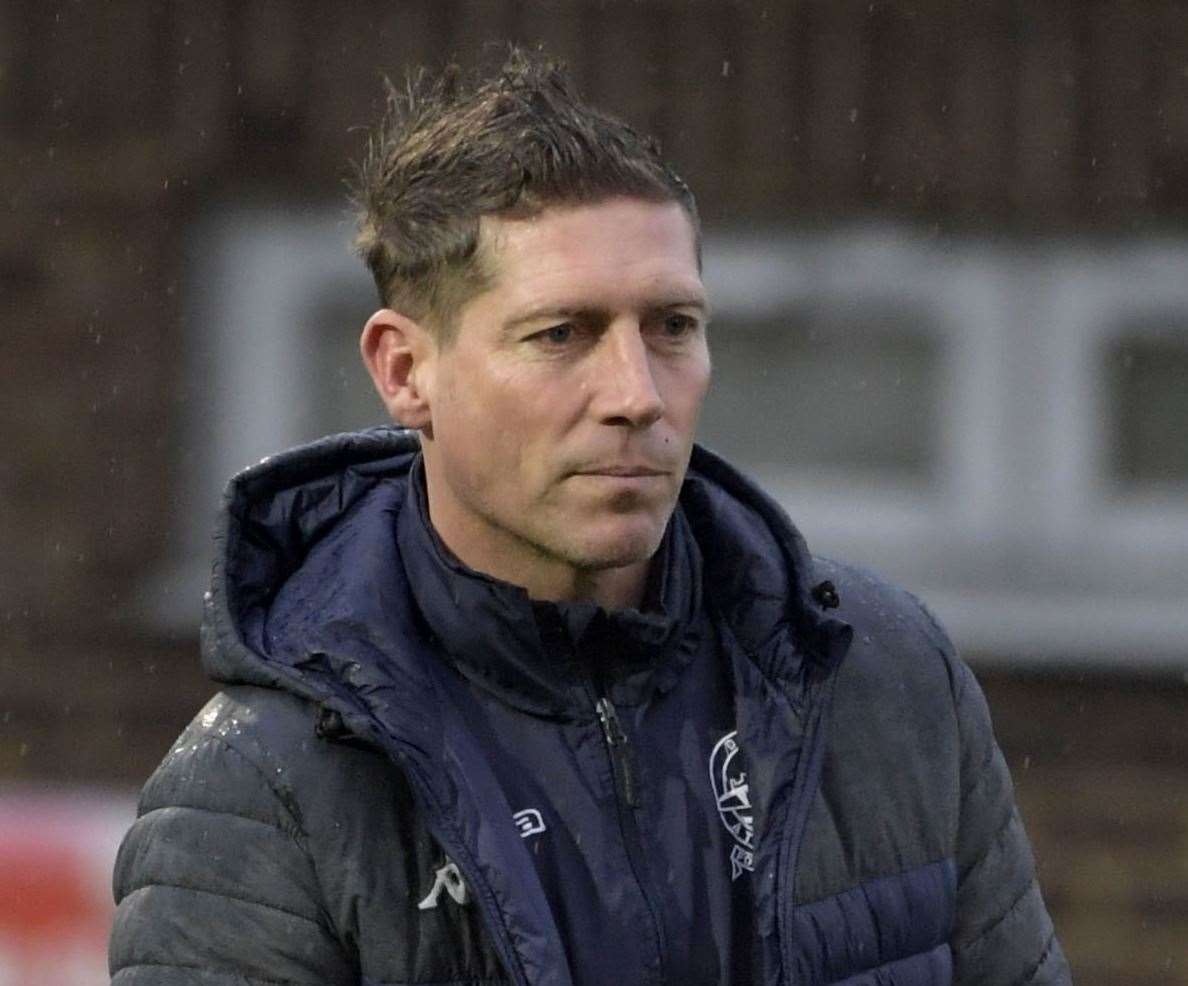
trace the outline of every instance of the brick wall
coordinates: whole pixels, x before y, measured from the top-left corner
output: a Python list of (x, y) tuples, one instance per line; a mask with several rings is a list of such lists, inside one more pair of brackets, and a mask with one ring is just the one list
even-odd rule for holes
[(1080, 984), (1188, 984), (1188, 785), (1184, 784), (1188, 752), (1188, 683), (1183, 678), (1141, 679), (1086, 675), (1036, 676), (981, 674), (999, 737), (1015, 779), (1019, 803), (1035, 847), (1044, 891)]

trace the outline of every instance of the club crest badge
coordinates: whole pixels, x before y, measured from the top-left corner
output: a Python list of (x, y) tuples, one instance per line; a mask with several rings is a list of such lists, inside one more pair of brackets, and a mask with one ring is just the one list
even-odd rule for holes
[(731, 849), (732, 880), (736, 880), (744, 871), (752, 872), (754, 868), (754, 822), (747, 777), (737, 739), (737, 731), (733, 731), (717, 742), (710, 756), (710, 774), (720, 820), (735, 842)]

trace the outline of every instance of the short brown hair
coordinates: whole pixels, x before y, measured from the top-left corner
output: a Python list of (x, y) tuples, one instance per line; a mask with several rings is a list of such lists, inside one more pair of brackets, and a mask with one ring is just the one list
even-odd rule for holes
[(464, 304), (488, 285), (492, 276), (478, 250), (481, 217), (532, 215), (551, 205), (586, 204), (621, 195), (682, 205), (699, 242), (699, 223), (693, 194), (661, 158), (658, 143), (617, 119), (587, 105), (577, 96), (562, 64), (512, 46), (502, 67), (491, 78), (465, 78), (455, 65), (433, 78), (423, 71), (410, 75), (403, 90), (387, 84), (387, 113), (371, 136), (352, 196), (358, 212), (357, 250), (373, 274), (382, 303), (424, 323), (448, 342), (456, 315)]

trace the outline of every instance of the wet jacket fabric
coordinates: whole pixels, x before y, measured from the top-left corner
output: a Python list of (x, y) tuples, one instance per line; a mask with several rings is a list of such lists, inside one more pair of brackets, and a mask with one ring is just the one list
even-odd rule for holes
[(462, 569), (429, 534), (415, 486), (416, 437), (396, 429), (378, 429), (301, 447), (242, 473), (229, 486), (203, 628), (204, 663), (223, 689), (199, 714), (149, 781), (117, 862), (110, 962), (114, 984), (449, 984), (722, 983), (930, 986), (948, 983), (1068, 983), (1068, 972), (1035, 881), (1030, 853), (980, 691), (939, 627), (914, 598), (864, 573), (812, 558), (780, 508), (724, 462), (698, 448), (640, 613), (535, 604), (505, 585)]

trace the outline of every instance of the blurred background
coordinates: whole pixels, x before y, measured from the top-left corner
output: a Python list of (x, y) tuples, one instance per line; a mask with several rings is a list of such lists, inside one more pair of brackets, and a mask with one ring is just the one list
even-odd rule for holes
[(225, 478), (256, 458), (298, 441), (383, 420), (355, 352), (357, 333), (374, 306), (371, 284), (347, 247), (352, 231), (342, 185), (382, 107), (381, 75), (478, 59), (500, 42), (539, 43), (568, 62), (587, 97), (657, 136), (702, 205), (716, 377), (702, 439), (753, 472), (780, 498), (816, 550), (868, 565), (920, 592), (947, 624), (985, 686), (1033, 840), (1048, 901), (1080, 985), (1188, 983), (1188, 5), (1173, 0), (920, 2), (661, 0), (356, 0), (332, 6), (297, 0), (116, 2), (0, 0), (0, 977), (0, 985), (103, 983), (111, 860), (142, 782), (211, 690), (198, 668), (197, 632), (214, 509)]

